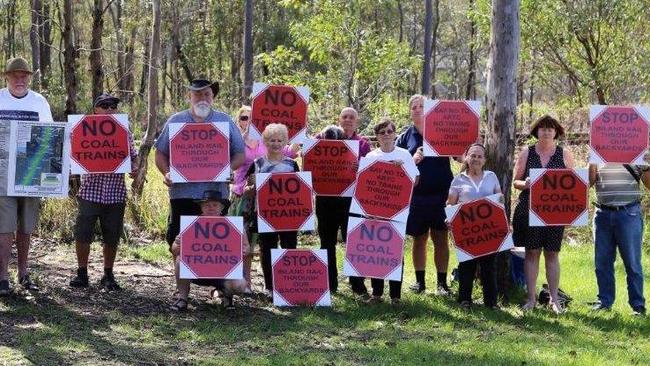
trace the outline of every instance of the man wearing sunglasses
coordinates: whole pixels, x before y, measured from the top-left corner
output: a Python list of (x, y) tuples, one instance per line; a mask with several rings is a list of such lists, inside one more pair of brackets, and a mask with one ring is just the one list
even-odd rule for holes
[[(18, 282), (26, 291), (39, 291), (38, 287), (30, 278), (27, 264), (32, 231), (34, 230), (38, 222), (40, 207), (40, 197), (6, 197), (6, 170), (0, 178), (0, 222), (0, 296), (8, 296), (12, 291), (8, 277), (8, 265), (11, 258), (11, 249), (15, 237), (17, 252)], [(32, 73), (33, 73), (27, 61), (20, 56), (9, 60), (2, 75), (6, 79), (7, 87), (0, 90), (0, 120), (22, 120), (52, 122), (53, 120), (49, 104), (42, 95), (29, 89)]]
[[(85, 288), (89, 286), (88, 265), (90, 246), (94, 238), (95, 223), (99, 220), (102, 234), (104, 273), (99, 284), (108, 291), (120, 290), (121, 286), (116, 282), (113, 272), (113, 267), (117, 252), (117, 248), (123, 229), (123, 222), (127, 192), (124, 180), (124, 174), (106, 173), (108, 174), (90, 174), (82, 175), (80, 188), (77, 196), (79, 209), (75, 226), (75, 233), (76, 251), (78, 264), (77, 275), (70, 281), (69, 286), (77, 288)], [(111, 114), (118, 113), (118, 105), (120, 99), (109, 94), (105, 93), (98, 96), (93, 103), (94, 109), (94, 114)], [(129, 146), (132, 170), (129, 175), (133, 177), (138, 173), (135, 165), (137, 154), (134, 148), (131, 134), (129, 134)]]

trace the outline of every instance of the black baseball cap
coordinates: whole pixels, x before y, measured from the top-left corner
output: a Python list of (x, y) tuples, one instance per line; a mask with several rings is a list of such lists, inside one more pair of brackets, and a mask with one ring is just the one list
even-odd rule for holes
[(211, 88), (214, 96), (218, 95), (219, 89), (219, 83), (215, 81), (215, 82), (210, 81), (206, 79), (196, 79), (192, 80), (187, 88), (192, 91), (198, 91), (206, 88), (209, 87)]
[(97, 107), (99, 105), (103, 103), (113, 103), (118, 104), (120, 101), (120, 99), (107, 93), (103, 93), (98, 96), (95, 99), (93, 103), (93, 107)]

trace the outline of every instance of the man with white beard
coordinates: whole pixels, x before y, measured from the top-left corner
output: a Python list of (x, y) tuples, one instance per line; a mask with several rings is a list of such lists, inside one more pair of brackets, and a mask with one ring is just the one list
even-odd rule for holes
[(219, 90), (219, 83), (201, 79), (194, 79), (188, 87), (189, 109), (172, 115), (167, 121), (160, 135), (155, 144), (156, 151), (155, 160), (157, 168), (164, 175), (164, 183), (169, 187), (170, 203), (170, 210), (166, 238), (170, 248), (180, 230), (180, 215), (193, 215), (197, 216), (201, 214), (201, 210), (197, 201), (202, 199), (204, 191), (219, 191), (222, 197), (230, 197), (229, 188), (227, 182), (176, 183), (172, 183), (170, 176), (169, 143), (169, 126), (173, 123), (229, 122), (230, 155), (231, 169), (236, 170), (244, 161), (244, 142), (240, 132), (228, 114), (212, 109), (212, 103)]

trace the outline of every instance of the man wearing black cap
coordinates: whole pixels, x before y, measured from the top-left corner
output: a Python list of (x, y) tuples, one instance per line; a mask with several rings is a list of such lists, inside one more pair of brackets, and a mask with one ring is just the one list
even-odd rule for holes
[[(124, 180), (124, 174), (107, 173), (109, 174), (90, 174), (82, 175), (81, 185), (77, 196), (79, 210), (76, 221), (75, 230), (76, 251), (78, 264), (77, 274), (70, 282), (70, 287), (84, 288), (89, 286), (88, 269), (88, 259), (90, 251), (90, 245), (93, 241), (95, 224), (99, 220), (102, 233), (104, 274), (100, 281), (101, 286), (110, 291), (122, 289), (114, 279), (113, 266), (116, 256), (117, 248), (123, 228), (123, 222), (127, 192)], [(94, 109), (94, 114), (113, 114), (118, 112), (118, 105), (120, 99), (109, 94), (105, 93), (98, 96), (93, 103)], [(132, 170), (130, 174), (133, 178), (137, 172), (135, 162), (137, 154), (134, 149), (131, 136), (129, 133), (130, 154)]]
[(218, 191), (224, 197), (229, 197), (229, 188), (226, 182), (178, 183), (172, 183), (170, 178), (169, 147), (169, 126), (173, 123), (212, 122), (229, 122), (229, 140), (231, 169), (236, 170), (244, 161), (244, 142), (240, 132), (228, 114), (212, 109), (213, 100), (219, 89), (218, 83), (202, 79), (194, 79), (188, 87), (188, 97), (190, 105), (189, 109), (175, 114), (168, 119), (160, 135), (155, 144), (156, 150), (155, 158), (157, 167), (164, 177), (164, 183), (169, 186), (170, 204), (170, 213), (166, 238), (170, 247), (180, 231), (180, 215), (198, 215), (202, 212), (195, 200), (200, 199), (205, 191), (212, 190)]
[[(0, 231), (0, 296), (7, 296), (12, 292), (8, 278), (8, 266), (11, 256), (11, 249), (15, 234), (17, 253), (18, 281), (25, 290), (37, 291), (38, 287), (31, 281), (27, 266), (31, 235), (38, 222), (40, 207), (40, 197), (6, 197), (6, 172), (3, 172), (0, 182)], [(43, 96), (29, 89), (32, 72), (30, 67), (25, 59), (18, 57), (9, 60), (3, 73), (7, 83), (7, 87), (0, 90), (0, 119), (7, 120), (53, 121), (49, 104)]]

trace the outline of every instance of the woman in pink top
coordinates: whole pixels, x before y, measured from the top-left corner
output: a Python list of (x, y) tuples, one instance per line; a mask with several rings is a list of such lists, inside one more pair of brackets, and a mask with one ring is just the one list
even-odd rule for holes
[[(230, 208), (229, 214), (235, 216), (244, 216), (244, 226), (250, 240), (249, 250), (244, 259), (244, 273), (248, 275), (246, 279), (247, 280), (249, 292), (251, 287), (250, 275), (250, 269), (253, 255), (256, 249), (255, 244), (257, 241), (257, 234), (251, 232), (250, 228), (256, 218), (251, 216), (254, 211), (252, 206), (254, 202), (251, 197), (243, 195), (245, 184), (246, 186), (246, 173), (255, 160), (266, 155), (267, 151), (261, 140), (251, 138), (249, 134), (249, 129), (251, 121), (251, 106), (242, 106), (237, 113), (235, 120), (245, 142), (245, 161), (238, 169), (233, 172), (233, 183), (231, 189), (231, 200), (232, 204)], [(301, 145), (295, 144), (286, 146), (283, 150), (283, 154), (288, 157), (293, 158), (297, 157)]]

